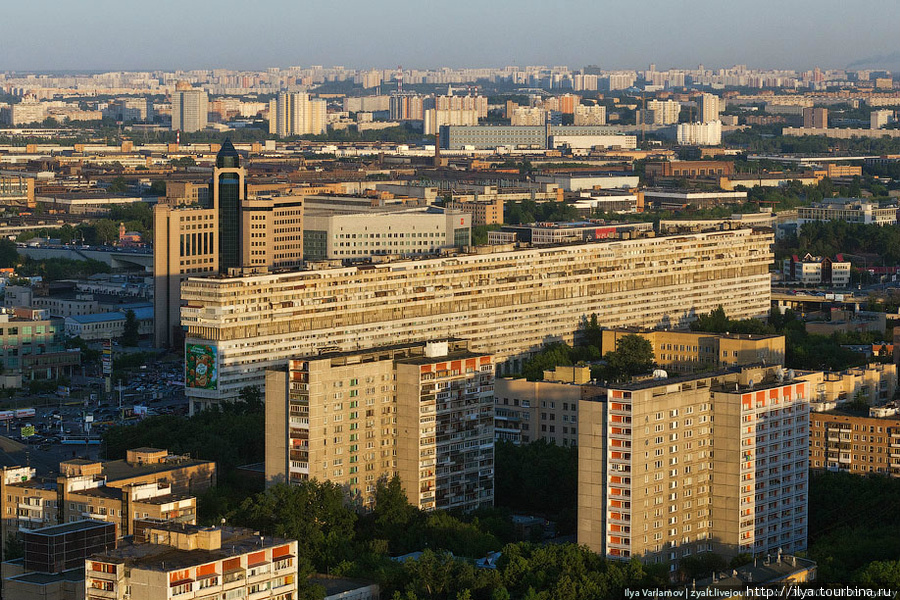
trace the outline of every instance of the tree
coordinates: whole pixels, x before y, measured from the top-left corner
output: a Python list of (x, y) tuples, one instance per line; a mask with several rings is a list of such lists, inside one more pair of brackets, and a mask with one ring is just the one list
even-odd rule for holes
[(19, 258), (17, 251), (16, 243), (6, 238), (2, 238), (0, 241), (0, 268), (7, 268), (14, 267), (18, 264)]
[(110, 219), (99, 219), (94, 225), (97, 237), (100, 242), (104, 244), (108, 244), (118, 238), (118, 225)]
[(120, 176), (114, 178), (107, 189), (110, 193), (115, 194), (122, 194), (128, 189), (128, 185), (124, 178)]
[(606, 361), (610, 379), (619, 380), (628, 379), (636, 375), (649, 372), (652, 368), (655, 360), (652, 345), (649, 340), (640, 335), (630, 334), (619, 338), (616, 345), (616, 350), (607, 353), (604, 357)]
[(137, 346), (139, 342), (139, 323), (134, 311), (129, 309), (125, 315), (125, 323), (123, 333), (121, 337), (121, 341), (124, 346), (133, 347)]

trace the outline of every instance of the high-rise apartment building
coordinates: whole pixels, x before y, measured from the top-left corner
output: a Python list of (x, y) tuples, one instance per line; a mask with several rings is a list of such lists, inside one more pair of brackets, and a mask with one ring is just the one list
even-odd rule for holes
[(205, 129), (208, 122), (208, 93), (202, 89), (193, 89), (188, 82), (181, 81), (176, 85), (176, 89), (172, 95), (172, 122), (171, 127), (172, 131), (195, 132)]
[(574, 119), (573, 124), (577, 126), (594, 125), (606, 125), (606, 107), (601, 105), (588, 106), (582, 105), (574, 106)]
[(578, 542), (597, 552), (618, 558), (640, 557), (647, 562), (675, 562), (694, 553), (712, 551), (727, 556), (797, 551), (806, 548), (809, 417), (809, 382), (784, 379), (779, 367), (756, 367), (733, 372), (669, 379), (654, 379), (609, 387), (606, 398), (582, 400), (579, 410), (579, 505)]
[(722, 108), (722, 101), (719, 97), (712, 94), (705, 93), (700, 96), (698, 104), (698, 121), (701, 123), (706, 123), (714, 121), (718, 121)]
[(308, 94), (297, 92), (283, 92), (269, 102), (269, 133), (283, 137), (301, 135), (320, 135), (325, 133), (327, 125), (327, 103), (323, 100), (310, 99)]
[(803, 123), (803, 128), (828, 128), (828, 109), (819, 107), (807, 107), (802, 109)]
[(187, 380), (186, 392), (195, 407), (235, 398), (243, 386), (263, 384), (264, 369), (329, 347), (345, 349), (414, 342), (450, 336), (471, 340), (473, 350), (493, 355), (511, 371), (518, 371), (522, 360), (549, 337), (571, 343), (585, 317), (596, 313), (602, 326), (685, 326), (696, 314), (708, 312), (721, 305), (732, 319), (768, 315), (770, 294), (771, 232), (743, 229), (525, 249), (505, 247), (480, 248), (469, 254), (308, 271), (210, 279), (188, 278), (182, 286), (181, 324), (187, 328), (187, 350), (200, 348), (210, 366), (217, 366), (218, 379)]
[(646, 111), (652, 111), (645, 122), (657, 125), (668, 125), (678, 123), (681, 108), (681, 104), (674, 100), (651, 100), (646, 103)]
[(422, 509), (470, 509), (493, 505), (493, 361), (490, 355), (469, 351), (465, 341), (453, 340), (331, 353), (289, 360), (286, 369), (266, 371), (266, 477), (269, 484), (281, 481), (295, 482), (310, 479), (333, 482), (348, 487), (351, 497), (370, 507), (378, 480), (399, 475), (409, 501)]

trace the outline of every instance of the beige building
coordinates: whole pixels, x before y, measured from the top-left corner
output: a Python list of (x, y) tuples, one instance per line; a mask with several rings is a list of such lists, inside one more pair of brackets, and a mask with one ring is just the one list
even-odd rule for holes
[(574, 120), (573, 124), (577, 126), (592, 125), (606, 125), (606, 107), (599, 105), (590, 106), (580, 105), (574, 106)]
[[(203, 348), (218, 375), (215, 381), (187, 382), (186, 391), (194, 406), (235, 398), (245, 385), (262, 385), (265, 368), (283, 365), (289, 359), (328, 347), (347, 349), (420, 341), (450, 335), (471, 341), (473, 349), (494, 355), (498, 362), (520, 361), (552, 337), (571, 343), (583, 320), (596, 312), (603, 326), (652, 325), (685, 326), (698, 313), (709, 312), (721, 304), (732, 319), (766, 315), (769, 309), (771, 233), (738, 230), (526, 249), (493, 247), (455, 256), (278, 274), (208, 279), (190, 278), (182, 285), (182, 324), (187, 327), (187, 346)], [(517, 373), (518, 362), (506, 368)]]
[(74, 459), (60, 463), (60, 475), (51, 479), (36, 477), (35, 469), (27, 467), (4, 468), (0, 482), (0, 509), (3, 538), (22, 530), (29, 530), (81, 520), (87, 518), (115, 523), (120, 537), (133, 533), (133, 520), (140, 518), (154, 518), (192, 524), (196, 519), (196, 495), (215, 484), (215, 463), (170, 455), (166, 450), (140, 448), (128, 451), (126, 460), (103, 462)]
[(175, 345), (181, 334), (180, 321), (181, 300), (180, 295), (181, 284), (188, 276), (218, 273), (218, 211), (213, 208), (187, 207), (179, 208), (169, 204), (158, 204), (153, 209), (154, 231), (154, 338), (156, 346)]
[(897, 389), (897, 365), (892, 363), (871, 363), (863, 367), (855, 367), (839, 372), (821, 372), (803, 373), (800, 378), (810, 382), (812, 386), (811, 399), (813, 410), (820, 411), (830, 410), (843, 404), (859, 399), (871, 406), (882, 405), (893, 399)]
[(524, 379), (498, 378), (495, 383), (494, 431), (496, 441), (506, 441), (518, 444), (543, 440), (561, 446), (575, 446), (578, 440), (578, 411), (581, 400), (602, 393), (605, 398), (605, 390), (590, 384), (590, 367), (557, 366), (553, 371), (545, 371), (543, 381), (528, 381)]
[(239, 268), (261, 271), (299, 267), (303, 259), (303, 197), (284, 192), (254, 192), (252, 185), (247, 195), (246, 173), (233, 146), (228, 140), (219, 152), (213, 176), (212, 195), (199, 193), (199, 187), (192, 184), (174, 188), (190, 196), (180, 199), (168, 196), (167, 203), (154, 206), (154, 338), (156, 346), (176, 346), (182, 338), (180, 319), (182, 281), (192, 276), (210, 276), (228, 268)]
[(257, 269), (287, 269), (299, 267), (303, 260), (303, 234), (304, 220), (303, 197), (290, 195), (261, 195), (249, 197), (242, 202), (240, 214), (241, 222), (241, 263), (244, 268)]
[(454, 340), (321, 355), (291, 360), (286, 370), (271, 370), (266, 373), (266, 421), (268, 432), (266, 448), (266, 482), (317, 480), (346, 485), (351, 497), (366, 507), (372, 506), (377, 481), (399, 475), (410, 502), (422, 509), (472, 509), (493, 504), (493, 361), (489, 355), (469, 352), (467, 342)]
[(686, 373), (716, 370), (732, 366), (758, 364), (778, 365), (784, 363), (785, 351), (785, 337), (778, 335), (727, 334), (685, 331), (642, 330), (637, 328), (603, 329), (601, 340), (603, 354), (614, 351), (619, 340), (626, 335), (639, 335), (649, 340), (652, 346), (656, 364), (665, 369), (670, 369), (678, 373)]
[(672, 379), (653, 379), (609, 388), (606, 398), (582, 401), (579, 411), (579, 497), (578, 542), (601, 554), (617, 558), (639, 557), (646, 562), (673, 562), (697, 552), (713, 551), (729, 557), (742, 553), (761, 554), (805, 549), (807, 532), (808, 406), (809, 382), (779, 379), (775, 366)]
[(327, 125), (327, 104), (325, 100), (318, 100), (310, 99), (309, 94), (297, 92), (283, 92), (269, 102), (269, 133), (282, 137), (304, 135), (320, 135), (325, 133)]
[(883, 416), (863, 415), (835, 410), (810, 413), (810, 428), (809, 451), (810, 469), (848, 472), (856, 474), (875, 473), (900, 477), (900, 418), (895, 407)]
[(189, 526), (147, 520), (141, 523), (134, 542), (92, 556), (85, 561), (85, 600), (166, 600), (170, 599), (247, 598), (254, 600), (295, 600), (297, 592), (297, 541), (265, 537), (246, 529)]
[(449, 210), (460, 211), (468, 213), (472, 216), (472, 226), (499, 224), (503, 224), (504, 204), (504, 199), (498, 195), (490, 199), (474, 199), (470, 196), (462, 197), (457, 197), (445, 204)]

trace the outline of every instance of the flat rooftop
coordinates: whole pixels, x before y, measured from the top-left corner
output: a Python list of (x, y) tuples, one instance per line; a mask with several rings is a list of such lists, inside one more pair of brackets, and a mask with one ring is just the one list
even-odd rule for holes
[[(287, 544), (289, 540), (258, 535), (250, 529), (222, 528), (221, 545), (219, 549), (211, 550), (181, 550), (164, 544), (142, 543), (134, 543), (133, 538), (128, 538), (120, 543), (118, 548), (104, 553), (97, 554), (92, 557), (105, 562), (123, 563), (135, 568), (156, 571), (168, 572), (242, 555), (254, 551)], [(187, 533), (201, 529), (199, 526), (157, 523), (152, 528)]]

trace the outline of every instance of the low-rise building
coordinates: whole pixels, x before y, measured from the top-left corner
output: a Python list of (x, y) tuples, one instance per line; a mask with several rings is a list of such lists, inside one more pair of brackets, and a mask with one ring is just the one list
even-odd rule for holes
[(764, 364), (774, 365), (783, 364), (785, 353), (785, 337), (780, 335), (732, 334), (721, 334), (687, 331), (651, 330), (635, 328), (603, 329), (601, 340), (603, 354), (616, 350), (618, 341), (623, 337), (629, 335), (640, 335), (649, 341), (653, 349), (655, 362), (659, 367), (681, 373), (687, 373), (714, 370), (741, 365)]
[(193, 523), (196, 517), (196, 495), (215, 484), (215, 463), (170, 454), (165, 450), (149, 448), (130, 449), (125, 460), (104, 462), (76, 459), (61, 462), (58, 477), (38, 477), (35, 469), (27, 467), (3, 468), (0, 483), (0, 532), (5, 540), (8, 534), (89, 518), (116, 523), (119, 537), (133, 533), (133, 521), (137, 518), (154, 518)]
[(898, 206), (896, 204), (882, 207), (878, 203), (852, 198), (833, 198), (807, 206), (798, 207), (798, 222), (801, 227), (807, 223), (819, 221), (841, 220), (849, 223), (864, 224), (893, 225), (897, 223)]
[(4, 387), (20, 387), (23, 381), (58, 378), (72, 375), (76, 366), (81, 364), (80, 349), (65, 349), (63, 323), (61, 319), (51, 318), (47, 310), (26, 308), (0, 309), (0, 332), (2, 332), (3, 344), (0, 355), (4, 373), (2, 379)]
[(810, 436), (809, 441), (810, 469), (817, 470), (842, 471), (856, 474), (875, 473), (900, 477), (900, 417), (895, 414), (882, 417), (875, 417), (865, 413), (858, 413), (839, 410), (810, 413)]
[[(67, 337), (79, 337), (86, 341), (91, 341), (121, 337), (124, 333), (128, 310), (69, 316), (65, 318), (65, 329)], [(138, 322), (138, 332), (140, 336), (148, 336), (154, 334), (154, 307), (141, 305), (128, 309), (133, 311)]]
[(265, 537), (246, 529), (202, 527), (146, 520), (140, 523), (132, 543), (122, 543), (116, 548), (93, 554), (85, 562), (85, 600), (167, 600), (171, 598), (249, 598), (255, 600), (295, 600), (297, 592), (297, 541)]
[(3, 593), (4, 598), (36, 600), (83, 600), (85, 596), (85, 579), (84, 562), (87, 557), (95, 553), (114, 549), (116, 545), (116, 528), (114, 524), (90, 520), (80, 520), (58, 525), (25, 532), (23, 536), (24, 557), (2, 563)]
[(808, 253), (801, 258), (797, 254), (783, 260), (782, 273), (785, 281), (798, 283), (802, 285), (817, 286), (821, 285), (837, 287), (849, 287), (850, 283), (851, 263), (843, 260), (843, 256), (839, 254), (836, 258), (813, 256)]
[(897, 365), (893, 363), (871, 363), (865, 366), (855, 367), (838, 372), (817, 372), (802, 375), (801, 378), (810, 382), (813, 386), (813, 394), (811, 398), (811, 406), (813, 411), (821, 411), (859, 400), (871, 406), (883, 405), (894, 397), (897, 387)]

